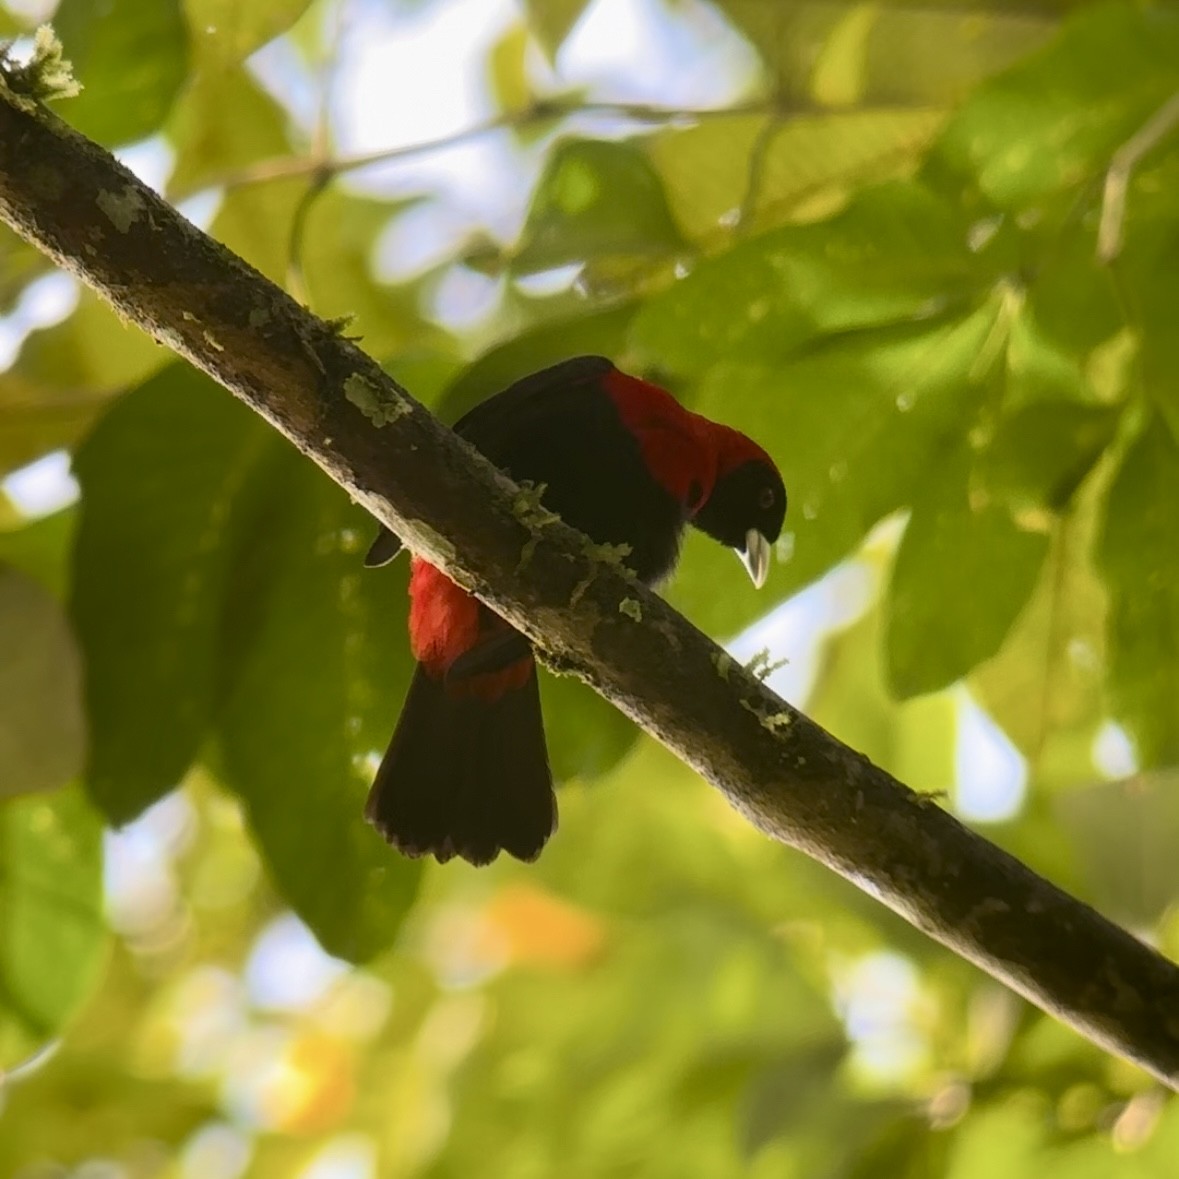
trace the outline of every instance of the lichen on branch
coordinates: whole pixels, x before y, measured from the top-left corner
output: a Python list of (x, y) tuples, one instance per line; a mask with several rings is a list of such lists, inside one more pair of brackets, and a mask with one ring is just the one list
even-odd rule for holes
[(31, 53), (26, 61), (19, 61), (14, 54), (14, 43), (10, 42), (0, 45), (0, 87), (9, 93), (26, 110), (41, 102), (78, 96), (83, 86), (74, 76), (71, 63), (64, 57), (62, 44), (50, 25), (44, 24), (36, 30)]

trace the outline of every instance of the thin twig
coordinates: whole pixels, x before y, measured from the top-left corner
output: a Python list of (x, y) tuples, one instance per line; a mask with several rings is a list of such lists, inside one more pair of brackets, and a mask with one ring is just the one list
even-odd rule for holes
[[(830, 110), (815, 105), (799, 103), (785, 109), (776, 100), (760, 99), (721, 108), (669, 108), (643, 103), (543, 100), (521, 111), (501, 113), (459, 131), (435, 139), (329, 160), (308, 156), (270, 158), (201, 183), (200, 189), (231, 189), (279, 180), (306, 177), (326, 168), (334, 176), (381, 164), (447, 150), (500, 130), (529, 130), (543, 123), (581, 115), (610, 115), (653, 126), (663, 126), (754, 114), (776, 114), (783, 118), (812, 114), (832, 114)], [(192, 189), (171, 193), (172, 200), (180, 201), (194, 194)]]
[(774, 140), (782, 129), (782, 122), (771, 117), (759, 129), (750, 152), (745, 191), (733, 225), (734, 232), (738, 233), (748, 226), (756, 209), (758, 200), (761, 194), (767, 159)]
[(306, 306), (312, 306), (305, 278), (303, 259), (306, 224), (311, 208), (333, 179), (335, 172), (330, 161), (332, 152), (331, 109), (333, 90), (336, 80), (336, 64), (340, 58), (339, 51), (344, 29), (344, 16), (347, 0), (339, 0), (334, 9), (329, 44), (319, 63), (318, 74), (318, 107), (312, 142), (312, 159), (321, 163), (312, 173), (310, 183), (298, 202), (293, 216), (288, 240), (287, 261), (287, 288), (294, 297)]
[(1148, 153), (1179, 124), (1179, 92), (1176, 92), (1153, 114), (1141, 128), (1114, 153), (1105, 180), (1097, 242), (1097, 260), (1103, 264), (1109, 264), (1117, 258), (1122, 249), (1126, 199), (1131, 175), (1144, 156)]
[(313, 175), (310, 183), (298, 202), (293, 216), (288, 240), (287, 289), (302, 305), (311, 306), (310, 294), (307, 288), (303, 260), (306, 225), (311, 208), (326, 189), (333, 177), (330, 170), (322, 169)]

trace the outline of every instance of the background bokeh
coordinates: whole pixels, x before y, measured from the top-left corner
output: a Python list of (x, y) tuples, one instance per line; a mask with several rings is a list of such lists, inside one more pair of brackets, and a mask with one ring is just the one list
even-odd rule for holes
[[(36, 23), (51, 18), (86, 90), (56, 109), (322, 317), (341, 317), (398, 379), (447, 419), (521, 374), (576, 352), (602, 352), (758, 438), (783, 467), (792, 507), (767, 588), (756, 594), (731, 556), (693, 538), (669, 599), (820, 722), (1048, 876), (1173, 955), (1178, 951), (1179, 504), (1179, 11), (1166, 3), (972, 0), (151, 0), (2, 0), (0, 32), (24, 52)], [(561, 791), (562, 827), (537, 866), (413, 865), (390, 852), (361, 820), (364, 792), (408, 681), (403, 568), (361, 569), (372, 522), (266, 426), (4, 230), (0, 241), (0, 1175), (32, 1179), (450, 1176), (1056, 1177), (1170, 1177), (1179, 1157), (1179, 1106), (1147, 1078), (1040, 1014), (834, 876), (756, 833), (704, 784), (580, 684), (545, 680), (546, 724)]]

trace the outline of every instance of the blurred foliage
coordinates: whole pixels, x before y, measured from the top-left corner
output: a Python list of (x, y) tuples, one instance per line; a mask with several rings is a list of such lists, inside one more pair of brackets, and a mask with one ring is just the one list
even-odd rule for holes
[[(362, 571), (371, 522), (264, 424), (84, 293), (57, 315), (36, 316), (47, 262), (6, 232), (0, 239), (0, 329), (20, 346), (0, 377), (0, 475), (66, 449), (82, 491), (77, 506), (25, 516), (14, 482), (0, 505), (0, 1167), (2, 1176), (587, 1175), (1169, 1177), (1179, 1148), (1179, 1108), (1139, 1074), (1023, 1004), (837, 878), (762, 838), (689, 772), (578, 683), (545, 679), (547, 732), (562, 791), (562, 828), (538, 865), (419, 867), (392, 855), (360, 818), (366, 783), (408, 679), (403, 566)], [(528, 371), (576, 352), (606, 352), (757, 438), (782, 465), (792, 504), (768, 589), (757, 595), (724, 551), (692, 537), (668, 598), (716, 637), (766, 646), (809, 713), (893, 773), (972, 815), (970, 790), (1005, 745), (1027, 792), (990, 832), (1003, 846), (1174, 954), (1179, 947), (1177, 866), (1179, 382), (1179, 127), (1164, 128), (1129, 174), (1120, 256), (1107, 265), (1096, 256), (1105, 176), (1117, 154), (1179, 90), (1179, 13), (1167, 3), (985, 0), (649, 0), (643, 28), (678, 53), (675, 75), (567, 79), (568, 48), (597, 14), (585, 0), (525, 1), (486, 45), (484, 103), (519, 190), (478, 214), (481, 173), (441, 186), (398, 176), (404, 152), (354, 184), (333, 99), (351, 42), (453, 9), (456, 0), (405, 0), (393, 7), (335, 0), (61, 0), (54, 21), (87, 89), (59, 112), (89, 136), (163, 160), (165, 191), (251, 262), (328, 318), (347, 316), (367, 347), (446, 420)], [(692, 79), (714, 78), (719, 45), (729, 45), (728, 104), (697, 110)], [(29, 4), (0, 7), (0, 31), (27, 32)]]

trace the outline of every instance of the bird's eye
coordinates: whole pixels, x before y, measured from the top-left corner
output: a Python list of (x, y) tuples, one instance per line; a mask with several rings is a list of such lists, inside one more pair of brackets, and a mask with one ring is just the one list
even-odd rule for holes
[(758, 501), (760, 509), (767, 510), (774, 506), (776, 499), (776, 495), (772, 487), (763, 487), (759, 494)]

